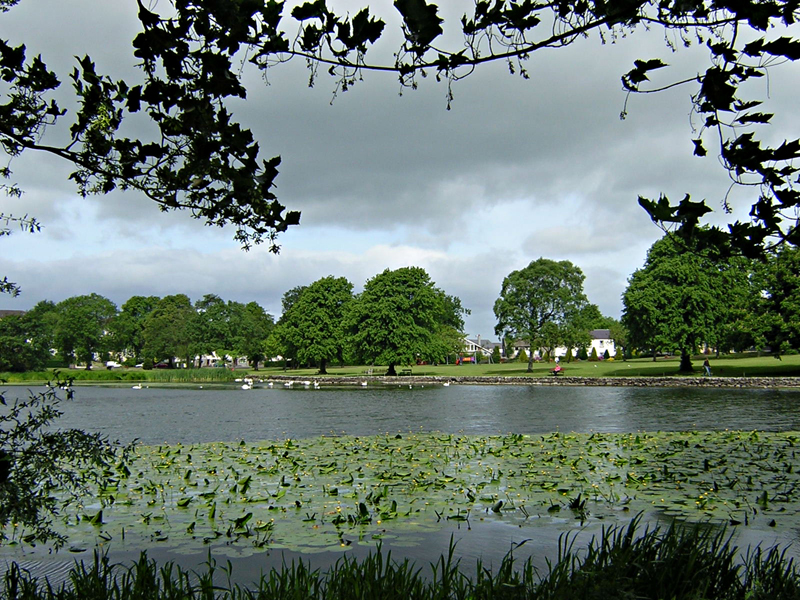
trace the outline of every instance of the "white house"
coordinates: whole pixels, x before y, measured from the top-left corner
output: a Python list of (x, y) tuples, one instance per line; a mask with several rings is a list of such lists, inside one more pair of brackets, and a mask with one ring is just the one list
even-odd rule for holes
[(591, 340), (590, 346), (587, 348), (587, 352), (591, 355), (592, 347), (596, 350), (598, 357), (602, 357), (607, 349), (610, 358), (616, 356), (616, 348), (614, 340), (611, 337), (610, 329), (595, 329), (590, 332)]
[[(586, 348), (588, 356), (592, 354), (592, 349), (595, 349), (598, 357), (602, 358), (607, 350), (610, 357), (614, 357), (616, 353), (616, 348), (609, 329), (594, 329), (589, 332), (590, 338), (590, 343)], [(567, 352), (566, 347), (559, 347), (554, 350), (554, 355), (560, 357), (566, 356)]]
[[(586, 347), (587, 353), (591, 356), (592, 348), (596, 350), (598, 357), (603, 357), (606, 350), (608, 351), (610, 357), (614, 357), (616, 353), (616, 349), (614, 341), (611, 337), (610, 330), (606, 329), (594, 329), (589, 332), (590, 336), (590, 344)], [(515, 352), (514, 356), (518, 356), (521, 350), (529, 351), (529, 346), (527, 342), (521, 340), (514, 343)], [(564, 358), (567, 353), (567, 348), (561, 345), (553, 350), (552, 356)], [(544, 354), (543, 350), (539, 349), (534, 351), (534, 359), (539, 360)], [(575, 353), (575, 349), (573, 349), (573, 354)]]
[(476, 339), (470, 339), (465, 337), (463, 341), (464, 345), (463, 353), (466, 354), (474, 355), (478, 353), (487, 357), (492, 355), (492, 346), (484, 340), (481, 339), (479, 334)]

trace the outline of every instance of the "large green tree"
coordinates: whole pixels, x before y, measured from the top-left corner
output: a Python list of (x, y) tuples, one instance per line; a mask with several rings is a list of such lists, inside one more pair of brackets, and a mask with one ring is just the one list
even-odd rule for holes
[(197, 314), (191, 303), (190, 299), (184, 293), (162, 297), (154, 309), (145, 320), (143, 333), (145, 341), (142, 355), (155, 361), (167, 361), (172, 368), (175, 358), (184, 358), (190, 364), (193, 359), (195, 322)]
[(0, 319), (0, 371), (24, 372), (25, 371), (42, 369), (50, 357), (49, 349), (37, 343), (38, 333), (34, 322), (25, 315), (8, 315)]
[(223, 358), (227, 356), (235, 357), (233, 330), (234, 326), (232, 322), (234, 307), (215, 294), (207, 294), (195, 302), (194, 306), (196, 313), (191, 321), (193, 346), (193, 353), (200, 354), (215, 354)]
[(157, 296), (137, 296), (130, 298), (121, 305), (119, 313), (110, 321), (109, 328), (111, 349), (123, 355), (131, 356), (138, 363), (141, 359), (145, 341), (144, 336), (144, 324), (146, 319), (155, 308), (159, 300)]
[(353, 298), (353, 285), (343, 277), (328, 276), (320, 279), (308, 286), (303, 288), (294, 300), (289, 303), (288, 310), (282, 316), (276, 333), (284, 348), (293, 350), (293, 356), (300, 363), (304, 363), (318, 365), (320, 374), (326, 374), (328, 362), (337, 358), (342, 359), (342, 354), (346, 339), (344, 320), (349, 305)]
[(267, 344), (267, 351), (270, 355), (275, 356), (281, 355), (284, 360), (284, 368), (286, 368), (291, 361), (296, 369), (301, 363), (297, 360), (298, 348), (294, 345), (292, 336), (284, 335), (283, 330), (283, 324), (294, 305), (308, 286), (296, 286), (283, 293), (281, 301), (282, 313), (275, 328), (271, 334)]
[(700, 252), (686, 252), (684, 247), (670, 236), (664, 236), (650, 247), (644, 266), (632, 274), (623, 297), (623, 323), (628, 329), (631, 343), (635, 346), (652, 350), (654, 359), (658, 351), (679, 352), (681, 356), (680, 372), (692, 372), (691, 355), (703, 343), (716, 344), (720, 325), (728, 316), (730, 305), (727, 300), (733, 294), (722, 285), (725, 260), (715, 260)]
[(800, 251), (796, 247), (780, 249), (763, 267), (761, 282), (763, 291), (758, 297), (760, 305), (760, 321), (764, 326), (763, 332), (764, 340), (776, 353), (782, 353), (790, 349), (800, 349)]
[(367, 364), (388, 365), (387, 375), (396, 375), (396, 365), (414, 365), (418, 360), (435, 361), (442, 360), (447, 353), (441, 327), (457, 324), (464, 311), (460, 304), (438, 289), (425, 270), (418, 267), (403, 267), (393, 271), (388, 269), (367, 281), (362, 292), (354, 300), (347, 314), (347, 324), (350, 334), (350, 342), (357, 358)]
[(495, 331), (498, 336), (529, 342), (528, 372), (532, 371), (534, 350), (541, 347), (551, 348), (560, 343), (561, 332), (576, 320), (588, 303), (583, 290), (584, 275), (580, 269), (569, 261), (557, 261), (541, 258), (530, 263), (527, 267), (513, 272), (504, 278), (499, 296), (494, 305), (494, 311), (497, 321)]
[(70, 297), (57, 304), (58, 318), (55, 333), (55, 343), (60, 355), (66, 359), (73, 357), (78, 363), (83, 362), (89, 370), (96, 355), (107, 350), (106, 339), (108, 332), (108, 325), (117, 312), (116, 305), (105, 297), (94, 293), (87, 295)]
[(249, 364), (257, 371), (260, 363), (267, 358), (267, 342), (275, 325), (273, 316), (267, 312), (257, 302), (250, 302), (246, 304), (231, 303), (231, 315), (233, 326), (233, 346), (237, 355), (247, 357)]
[(48, 301), (41, 301), (30, 310), (21, 315), (11, 315), (0, 320), (0, 370), (23, 371), (41, 369), (51, 357), (51, 351), (55, 346), (55, 333), (58, 320), (58, 311), (55, 303)]

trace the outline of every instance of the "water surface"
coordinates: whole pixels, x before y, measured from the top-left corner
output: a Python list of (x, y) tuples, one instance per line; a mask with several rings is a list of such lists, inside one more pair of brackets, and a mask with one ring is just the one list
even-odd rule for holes
[[(513, 433), (678, 431), (734, 429), (776, 431), (800, 430), (800, 390), (750, 389), (503, 386), (455, 385), (379, 386), (309, 389), (260, 386), (252, 390), (206, 384), (202, 386), (133, 388), (96, 386), (77, 387), (74, 401), (64, 403), (59, 427), (97, 431), (125, 443), (135, 440), (147, 445), (162, 444), (300, 439), (332, 434), (367, 435), (424, 431), (486, 435)], [(581, 536), (578, 547), (601, 530), (603, 523), (584, 524), (567, 518), (522, 528), (501, 524), (471, 528), (459, 523), (422, 536), (413, 547), (386, 545), (397, 559), (407, 556), (422, 565), (437, 559), (453, 540), (458, 542), (457, 554), (468, 568), (479, 558), (495, 565), (512, 546), (525, 542), (515, 555), (523, 559), (533, 555), (538, 566), (545, 570), (545, 559), (556, 554), (559, 536), (567, 532)], [(233, 560), (237, 581), (252, 581), (263, 570), (301, 557), (324, 569), (341, 556), (335, 552), (309, 556), (268, 549), (261, 554)], [(27, 567), (58, 580), (74, 560), (91, 560), (91, 548), (74, 555), (64, 552), (54, 556), (43, 549), (1, 549), (0, 558), (22, 560)], [(737, 532), (739, 544), (798, 544), (791, 532), (760, 531), (744, 528)], [(191, 569), (201, 566), (209, 554), (193, 551), (182, 555), (162, 551), (155, 545), (148, 549), (151, 559), (174, 560)], [(137, 557), (141, 548), (117, 543), (112, 550), (114, 559), (126, 561)], [(352, 546), (347, 554), (360, 557), (371, 548)], [(6, 391), (9, 400), (27, 391), (17, 386)], [(646, 516), (650, 521), (660, 518), (656, 514)]]
[(63, 405), (65, 414), (59, 425), (99, 431), (124, 443), (136, 439), (146, 444), (301, 438), (332, 434), (367, 435), (390, 432), (435, 431), (481, 435), (513, 433), (670, 431), (731, 429), (777, 431), (800, 430), (800, 390), (750, 389), (498, 386), (403, 386), (391, 387), (292, 389), (259, 387), (248, 391), (235, 387), (150, 388), (76, 387), (76, 399)]

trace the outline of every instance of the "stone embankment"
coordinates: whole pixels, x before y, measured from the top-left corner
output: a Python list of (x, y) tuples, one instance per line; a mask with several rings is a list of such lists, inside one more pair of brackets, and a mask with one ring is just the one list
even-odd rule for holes
[(342, 386), (385, 385), (383, 386), (436, 384), (493, 385), (566, 386), (610, 386), (633, 387), (689, 387), (734, 388), (800, 388), (800, 377), (638, 377), (578, 377), (560, 376), (538, 377), (468, 376), (420, 376), (410, 375), (394, 377), (372, 375), (359, 377), (341, 377), (323, 376), (314, 378), (293, 376), (273, 376), (261, 382), (305, 384), (311, 385)]

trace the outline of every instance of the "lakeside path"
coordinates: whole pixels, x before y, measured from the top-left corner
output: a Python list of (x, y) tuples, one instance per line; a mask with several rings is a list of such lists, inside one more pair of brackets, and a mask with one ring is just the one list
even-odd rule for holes
[(271, 382), (284, 384), (290, 382), (301, 385), (317, 383), (328, 386), (347, 386), (382, 385), (386, 386), (405, 385), (438, 385), (451, 384), (474, 385), (518, 385), (541, 386), (607, 386), (630, 387), (702, 387), (735, 388), (800, 388), (800, 377), (682, 377), (678, 376), (664, 377), (581, 377), (559, 376), (537, 377), (493, 376), (416, 376), (412, 375), (391, 377), (374, 375), (355, 377), (320, 376), (316, 377), (275, 375), (260, 379), (251, 375), (255, 381), (263, 383)]

